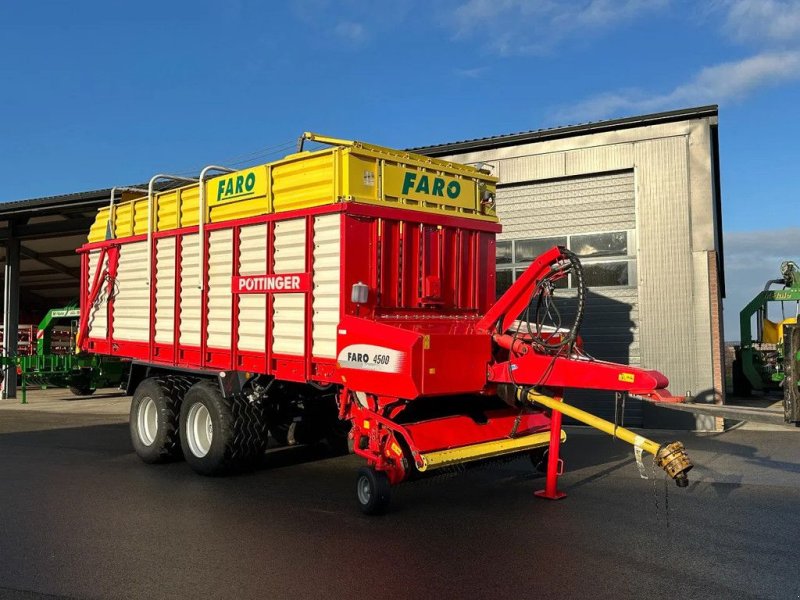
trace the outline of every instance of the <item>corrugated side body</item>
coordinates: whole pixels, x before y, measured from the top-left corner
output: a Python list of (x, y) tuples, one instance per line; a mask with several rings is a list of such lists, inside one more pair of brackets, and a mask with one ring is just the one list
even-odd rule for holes
[[(81, 346), (91, 352), (111, 354), (157, 364), (213, 371), (234, 370), (273, 375), (284, 380), (344, 383), (349, 377), (356, 381), (366, 376), (382, 390), (399, 386), (407, 396), (453, 391), (451, 380), (470, 381), (468, 388), (480, 388), (486, 380), (482, 365), (470, 370), (477, 378), (463, 377), (464, 363), (445, 360), (448, 355), (469, 357), (474, 343), (489, 344), (487, 335), (470, 337), (471, 324), (494, 302), (494, 238), (499, 226), (478, 220), (353, 203), (344, 203), (206, 225), (202, 253), (197, 226), (154, 232), (149, 282), (147, 236), (139, 235), (88, 244), (81, 248), (84, 279), (81, 306), (89, 318)], [(355, 302), (350, 293), (357, 284), (368, 289), (367, 297)], [(446, 340), (459, 335), (459, 348), (448, 350)], [(359, 322), (348, 331), (347, 318)], [(487, 360), (482, 350), (478, 360)]]

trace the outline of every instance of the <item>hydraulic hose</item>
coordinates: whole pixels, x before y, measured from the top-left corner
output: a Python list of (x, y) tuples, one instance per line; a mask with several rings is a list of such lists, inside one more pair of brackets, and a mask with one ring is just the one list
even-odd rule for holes
[[(564, 247), (559, 247), (562, 259), (550, 266), (552, 271), (538, 282), (531, 295), (531, 299), (526, 310), (525, 318), (532, 343), (547, 351), (556, 351), (573, 344), (577, 339), (584, 315), (585, 310), (586, 288), (582, 265), (577, 255)], [(554, 303), (552, 293), (555, 288), (554, 282), (564, 277), (571, 272), (573, 279), (573, 285), (577, 293), (577, 301), (575, 318), (567, 333), (563, 333), (561, 326), (561, 315)], [(556, 329), (551, 333), (543, 331), (544, 321), (548, 315), (553, 321), (552, 326)], [(532, 320), (530, 312), (535, 299), (535, 308)], [(559, 339), (556, 343), (549, 341), (557, 335)], [(533, 322), (535, 330), (530, 329)]]

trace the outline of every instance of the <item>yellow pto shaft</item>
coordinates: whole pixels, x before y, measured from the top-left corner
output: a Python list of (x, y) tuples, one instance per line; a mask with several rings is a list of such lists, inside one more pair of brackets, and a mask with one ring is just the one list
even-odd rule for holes
[(679, 487), (686, 487), (688, 483), (687, 473), (693, 466), (681, 442), (677, 442), (661, 445), (629, 430), (570, 405), (566, 404), (560, 400), (531, 391), (527, 395), (527, 400), (532, 403), (536, 403), (563, 414), (624, 441), (654, 456), (659, 467), (665, 470), (670, 477), (674, 479)]

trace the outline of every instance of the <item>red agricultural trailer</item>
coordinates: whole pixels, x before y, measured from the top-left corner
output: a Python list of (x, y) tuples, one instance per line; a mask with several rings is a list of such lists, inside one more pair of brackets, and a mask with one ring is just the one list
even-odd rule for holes
[[(238, 171), (208, 166), (196, 181), (157, 174), (147, 190), (123, 189), (119, 202), (113, 189), (108, 207), (100, 210), (81, 253), (83, 282), (78, 340), (81, 350), (133, 359), (127, 390), (133, 394), (130, 425), (133, 448), (146, 463), (184, 457), (195, 471), (214, 476), (261, 460), (270, 434), (281, 444), (327, 441), (344, 450), (349, 436), (353, 451), (368, 462), (357, 477), (357, 499), (366, 514), (386, 509), (391, 485), (454, 465), (519, 453), (546, 456), (547, 478), (543, 497), (557, 498), (562, 413), (591, 424), (648, 452), (682, 486), (691, 465), (680, 442), (660, 445), (562, 402), (564, 388), (611, 390), (661, 401), (678, 401), (666, 392), (667, 380), (661, 373), (596, 360), (584, 353), (579, 334), (585, 288), (579, 259), (559, 246), (539, 256), (502, 297), (495, 301), (495, 236), (500, 230), (494, 208), (495, 179), (480, 169), (362, 143), (304, 134), (298, 152), (274, 163)], [(557, 281), (569, 276), (578, 296), (577, 319), (567, 328), (548, 323)], [(303, 151), (305, 139), (326, 144), (320, 151)], [(180, 187), (156, 192), (157, 183), (179, 181)]]

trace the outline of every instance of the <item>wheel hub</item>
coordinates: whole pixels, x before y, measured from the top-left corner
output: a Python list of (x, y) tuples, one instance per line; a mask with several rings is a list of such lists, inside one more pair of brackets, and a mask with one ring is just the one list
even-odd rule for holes
[(188, 444), (193, 455), (199, 458), (205, 457), (210, 450), (213, 437), (213, 425), (210, 413), (204, 404), (198, 402), (191, 406), (188, 415), (186, 425), (186, 434)]
[(158, 411), (154, 400), (150, 397), (145, 397), (140, 404), (137, 414), (137, 432), (141, 442), (146, 446), (151, 446), (155, 441), (158, 430)]
[(367, 477), (363, 476), (359, 478), (357, 488), (357, 493), (359, 501), (362, 505), (367, 505), (370, 501), (372, 494), (370, 483)]

